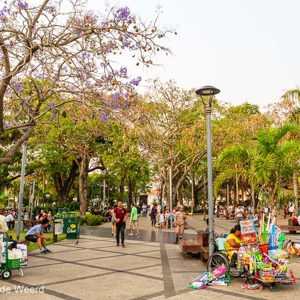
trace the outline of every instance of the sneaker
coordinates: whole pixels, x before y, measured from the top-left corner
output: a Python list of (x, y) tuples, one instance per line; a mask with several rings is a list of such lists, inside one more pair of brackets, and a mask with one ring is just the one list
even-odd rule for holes
[(52, 251), (47, 248), (45, 250), (46, 253), (52, 253)]
[(133, 236), (133, 233), (130, 233), (127, 235), (132, 236)]
[(110, 234), (113, 236), (114, 236), (114, 233)]
[(117, 244), (117, 247), (119, 247), (119, 244)]
[(122, 247), (125, 248), (125, 246), (126, 245), (122, 244)]
[(40, 254), (46, 254), (47, 252), (45, 249), (44, 250), (40, 250)]

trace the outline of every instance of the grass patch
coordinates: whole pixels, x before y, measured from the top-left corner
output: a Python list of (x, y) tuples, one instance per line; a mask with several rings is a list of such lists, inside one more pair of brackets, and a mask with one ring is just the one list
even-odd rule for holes
[[(38, 244), (36, 243), (30, 242), (30, 243), (27, 249), (28, 251), (29, 252), (38, 249)], [(51, 238), (51, 240), (47, 241), (45, 241), (47, 246), (53, 243), (53, 233), (43, 233), (43, 235)], [(16, 240), (16, 230), (10, 230), (6, 233), (9, 235), (11, 235), (14, 240)], [(58, 242), (66, 238), (66, 234), (61, 234), (57, 236), (57, 240)], [(20, 234), (20, 240), (23, 241), (25, 240), (25, 236), (26, 232), (24, 231), (23, 230)]]

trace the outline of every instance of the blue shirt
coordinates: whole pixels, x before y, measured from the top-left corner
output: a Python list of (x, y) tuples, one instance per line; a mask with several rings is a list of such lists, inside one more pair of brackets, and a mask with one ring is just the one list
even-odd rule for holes
[(36, 235), (36, 233), (40, 232), (40, 233), (44, 231), (44, 229), (41, 224), (36, 224), (38, 225), (33, 226), (26, 234), (25, 236)]

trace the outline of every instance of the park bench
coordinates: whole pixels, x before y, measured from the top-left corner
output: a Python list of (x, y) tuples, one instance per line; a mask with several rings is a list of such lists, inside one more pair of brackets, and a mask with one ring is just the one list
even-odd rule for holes
[(27, 230), (36, 225), (40, 223), (39, 222), (38, 220), (23, 220), (24, 228), (24, 229), (26, 228)]
[(300, 231), (300, 226), (298, 225), (294, 225), (293, 221), (292, 219), (288, 219), (288, 225), (283, 225), (279, 226), (281, 230), (285, 230), (292, 234), (296, 234), (297, 231)]
[(179, 245), (183, 253), (188, 254), (200, 254), (201, 259), (208, 259), (208, 252), (209, 254), (208, 247), (208, 233), (206, 233), (202, 231), (198, 231), (196, 239), (182, 239), (180, 240)]

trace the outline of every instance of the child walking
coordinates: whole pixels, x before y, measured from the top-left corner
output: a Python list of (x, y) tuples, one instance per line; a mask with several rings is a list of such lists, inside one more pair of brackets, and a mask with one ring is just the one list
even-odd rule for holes
[(159, 215), (159, 224), (161, 230), (164, 226), (165, 221), (165, 217), (163, 212), (160, 212)]

